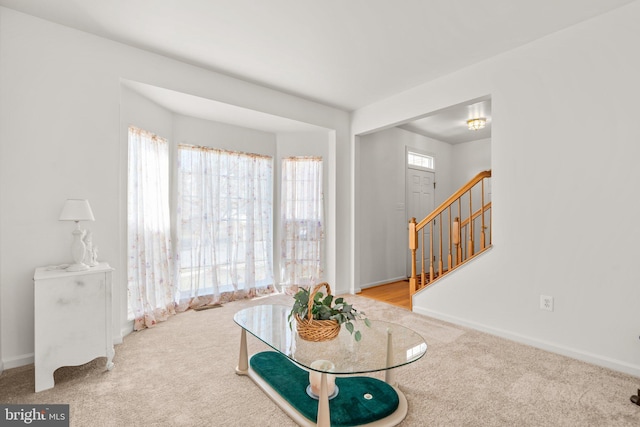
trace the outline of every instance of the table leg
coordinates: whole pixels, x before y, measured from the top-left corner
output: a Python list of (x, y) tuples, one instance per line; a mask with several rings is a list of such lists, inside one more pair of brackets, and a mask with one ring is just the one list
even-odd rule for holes
[[(393, 350), (392, 333), (391, 329), (387, 329), (387, 367), (393, 366)], [(397, 385), (395, 378), (395, 373), (394, 369), (387, 369), (385, 372), (385, 382), (393, 387)]]
[(321, 388), (318, 403), (317, 426), (320, 427), (330, 427), (330, 412), (329, 407), (328, 390), (327, 375), (324, 371), (321, 375)]
[(241, 329), (240, 350), (238, 364), (236, 368), (236, 374), (241, 375), (248, 375), (248, 360), (246, 329), (242, 328)]

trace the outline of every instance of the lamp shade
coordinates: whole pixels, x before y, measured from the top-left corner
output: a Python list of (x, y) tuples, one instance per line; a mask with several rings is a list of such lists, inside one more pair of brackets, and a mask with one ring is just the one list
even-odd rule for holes
[(90, 206), (88, 200), (84, 199), (67, 199), (60, 215), (59, 220), (64, 221), (94, 221), (95, 219)]

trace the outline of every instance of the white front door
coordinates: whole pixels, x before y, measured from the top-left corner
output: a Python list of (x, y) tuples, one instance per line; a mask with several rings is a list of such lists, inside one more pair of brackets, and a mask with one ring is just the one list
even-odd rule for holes
[[(434, 192), (435, 172), (417, 168), (408, 167), (407, 170), (407, 223), (413, 217), (418, 223), (434, 210), (435, 197)], [(416, 254), (417, 266), (417, 272), (420, 273), (422, 262), (422, 250), (420, 249), (423, 243), (421, 238), (419, 244), (419, 249)], [(408, 249), (407, 264), (407, 276), (411, 277), (411, 253)], [(425, 260), (430, 259), (429, 246), (427, 243), (425, 250)], [(425, 228), (426, 232), (424, 242), (429, 242), (429, 229)], [(407, 232), (407, 249), (408, 247), (408, 230)]]

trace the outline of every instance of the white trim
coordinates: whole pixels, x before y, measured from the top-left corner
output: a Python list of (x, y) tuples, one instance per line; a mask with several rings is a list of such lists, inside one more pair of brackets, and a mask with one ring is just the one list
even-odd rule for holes
[(125, 321), (121, 326), (120, 333), (120, 340), (119, 344), (123, 342), (123, 338), (128, 335), (134, 331), (134, 321), (133, 319)]
[(4, 369), (10, 369), (19, 367), (29, 365), (34, 363), (34, 353), (29, 353), (6, 359), (0, 362), (0, 364), (4, 364)]
[(350, 290), (355, 293), (359, 292), (358, 286), (361, 277), (360, 268), (361, 263), (360, 256), (356, 256), (360, 251), (360, 240), (361, 228), (357, 220), (359, 211), (362, 209), (360, 202), (360, 180), (359, 176), (360, 170), (360, 149), (361, 139), (359, 135), (352, 134), (350, 141), (351, 146), (350, 149), (349, 177), (350, 181), (349, 204), (349, 225), (350, 229), (349, 238), (349, 258), (347, 262), (350, 267), (349, 273), (350, 285)]
[[(34, 353), (29, 353), (6, 359), (0, 360), (0, 374), (6, 369), (10, 369), (19, 367), (29, 365), (34, 363), (35, 357)], [(113, 337), (113, 345), (122, 344), (123, 337), (133, 331), (133, 321), (128, 321), (121, 329), (121, 336), (115, 335)]]
[(496, 336), (551, 352), (596, 365), (638, 377), (640, 377), (640, 365), (633, 365), (622, 361), (583, 351), (546, 341), (478, 323), (454, 316), (431, 310), (414, 307), (414, 312), (458, 325), (467, 327)]

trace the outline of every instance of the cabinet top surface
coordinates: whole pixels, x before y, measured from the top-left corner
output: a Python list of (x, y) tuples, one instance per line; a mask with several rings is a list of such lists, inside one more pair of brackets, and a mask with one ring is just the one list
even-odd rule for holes
[(89, 270), (69, 272), (64, 269), (57, 266), (49, 266), (36, 268), (34, 276), (34, 280), (74, 276), (108, 272), (115, 270), (106, 262), (100, 262), (97, 266), (87, 269)]

